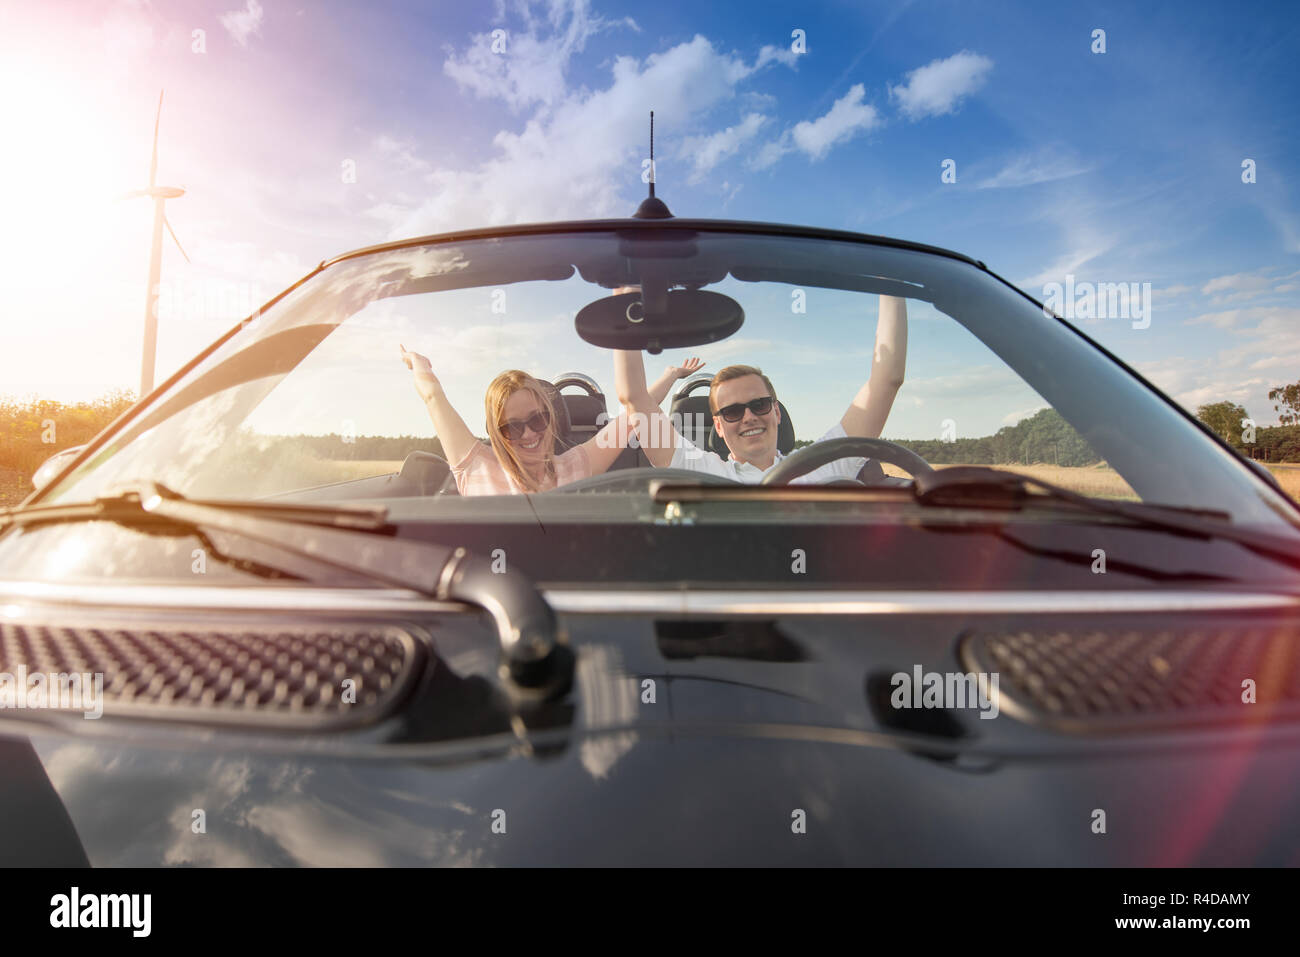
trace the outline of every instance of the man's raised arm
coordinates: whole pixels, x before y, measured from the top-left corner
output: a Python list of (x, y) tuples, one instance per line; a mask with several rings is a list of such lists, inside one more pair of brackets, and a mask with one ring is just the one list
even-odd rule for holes
[(904, 381), (907, 340), (906, 302), (902, 298), (881, 295), (872, 366), (869, 379), (861, 388), (841, 420), (846, 435), (873, 438), (880, 436), (896, 396)]
[(671, 464), (678, 437), (669, 419), (663, 415), (647, 388), (641, 351), (615, 350), (615, 383), (619, 400), (630, 413), (630, 418), (649, 461), (656, 467), (665, 468)]

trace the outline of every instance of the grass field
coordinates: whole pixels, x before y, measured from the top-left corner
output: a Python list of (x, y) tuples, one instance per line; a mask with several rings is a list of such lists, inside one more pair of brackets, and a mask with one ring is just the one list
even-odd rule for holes
[(1281, 465), (1271, 465), (1267, 466), (1276, 478), (1277, 477), (1284, 490), (1294, 499), (1300, 502), (1300, 464), (1283, 464)]
[[(1034, 465), (1009, 465), (988, 467), (1002, 468), (1034, 477), (1085, 495), (1137, 501), (1138, 497), (1128, 484), (1110, 467), (1064, 467), (1038, 464)], [(908, 477), (906, 471), (885, 463), (883, 467), (888, 475)], [(936, 468), (942, 469), (954, 466), (936, 464)]]
[[(1137, 500), (1137, 496), (1130, 487), (1114, 470), (1107, 467), (1089, 467), (1073, 468), (1045, 465), (1006, 465), (1000, 467), (1032, 476), (1082, 494), (1118, 499)], [(1267, 466), (1287, 493), (1294, 499), (1300, 500), (1300, 465), (1285, 464)], [(907, 477), (905, 472), (891, 465), (883, 465), (887, 474)], [(952, 466), (937, 465), (938, 469)]]
[(399, 472), (404, 460), (396, 460), (367, 460), (345, 461), (319, 460), (321, 477), (317, 480), (322, 484), (363, 478)]

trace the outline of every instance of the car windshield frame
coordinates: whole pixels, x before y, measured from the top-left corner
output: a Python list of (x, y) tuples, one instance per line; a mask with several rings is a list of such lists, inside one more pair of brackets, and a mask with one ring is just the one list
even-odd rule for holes
[[(674, 219), (665, 221), (599, 220), (458, 231), (358, 249), (326, 261), (227, 332), (106, 429), (26, 504), (85, 501), (67, 497), (111, 455), (110, 446), (140, 441), (152, 429), (211, 393), (258, 379), (275, 379), (275, 370), (222, 385), (221, 369), (228, 375), (260, 345), (268, 355), (282, 352), (273, 336), (298, 337), (294, 348), (308, 348), (287, 366), (290, 370), (311, 352), (312, 330), (329, 327), (321, 339), (375, 299), (455, 288), (477, 288), (538, 279), (560, 279), (576, 275), (606, 289), (634, 283), (663, 265), (698, 259), (688, 277), (705, 287), (719, 267), (691, 249), (701, 242), (761, 240), (807, 243), (806, 251), (846, 256), (909, 257), (920, 273), (945, 273), (955, 288), (926, 285), (881, 269), (817, 275), (811, 266), (748, 266), (738, 275), (732, 261), (721, 276), (758, 283), (771, 282), (890, 293), (931, 301), (938, 311), (969, 330), (1072, 425), (1088, 416), (1079, 394), (1063, 404), (1051, 397), (1060, 376), (1046, 367), (1050, 357), (1027, 357), (1017, 351), (1028, 330), (1055, 351), (1091, 365), (1090, 374), (1116, 387), (1097, 391), (1112, 419), (1132, 428), (1124, 402), (1148, 403), (1148, 417), (1165, 420), (1127, 454), (1156, 454), (1177, 448), (1200, 455), (1220, 488), (1232, 488), (1239, 503), (1249, 501), (1249, 521), (1283, 526), (1293, 533), (1300, 527), (1300, 510), (1184, 409), (1127, 364), (1063, 318), (1045, 312), (1040, 302), (968, 256), (925, 244), (837, 230), (735, 221)], [(1021, 311), (1021, 321), (998, 323), (987, 318), (973, 327), (958, 300), (972, 292)], [(574, 263), (574, 256), (538, 255), (538, 243), (593, 242), (618, 243), (612, 252)], [(474, 265), (448, 257), (448, 250), (492, 248), (508, 250), (510, 263), (478, 275)], [(1145, 502), (1205, 508), (1213, 499), (1185, 495), (1152, 499), (1133, 486)], [(324, 302), (331, 320), (306, 323), (295, 320)], [(1202, 490), (1205, 476), (1169, 475), (1170, 481)], [(1129, 441), (1119, 426), (1103, 437), (1119, 450)], [(1089, 443), (1131, 483), (1118, 464), (1125, 456), (1106, 455), (1089, 434)], [(424, 254), (423, 276), (410, 268)]]

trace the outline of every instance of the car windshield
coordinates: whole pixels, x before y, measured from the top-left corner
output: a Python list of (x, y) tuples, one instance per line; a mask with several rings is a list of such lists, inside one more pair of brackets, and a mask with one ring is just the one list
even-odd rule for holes
[[(566, 457), (620, 412), (613, 349), (579, 333), (584, 308), (606, 299), (601, 316), (615, 315), (629, 330), (665, 294), (688, 304), (680, 319), (695, 344), (675, 347), (670, 336), (638, 353), (650, 391), (669, 383), (660, 405), (678, 430), (725, 469), (731, 442), (767, 441), (759, 431), (739, 437), (740, 427), (758, 421), (777, 428), (777, 462), (838, 431), (878, 364), (886, 302), (904, 305), (906, 336), (902, 385), (888, 391), (883, 426), (868, 430), (905, 451), (858, 457), (819, 475), (847, 484), (906, 485), (910, 452), (931, 465), (982, 464), (1027, 473), (1091, 496), (1224, 511), (1234, 522), (1289, 526), (1289, 504), (1188, 418), (1061, 321), (972, 262), (917, 248), (840, 238), (702, 228), (588, 228), (426, 240), (351, 254), (320, 270), (234, 332), (103, 441), (82, 464), (41, 497), (44, 502), (87, 501), (132, 481), (155, 480), (191, 498), (331, 501), (382, 500), (409, 515), (503, 517), (513, 511), (483, 510), (517, 487), (502, 457), (512, 421), (525, 445), (539, 437), (536, 398), (490, 406), (490, 384), (508, 369), (555, 387), (552, 465), (530, 501), (562, 500), (599, 512), (590, 496), (565, 496), (566, 487), (652, 466), (635, 447), (607, 462)], [(739, 423), (725, 425), (710, 415), (709, 376), (737, 364), (758, 368), (766, 378), (734, 378), (726, 395), (748, 401), (745, 384), (770, 383), (778, 409), (752, 408)], [(409, 364), (426, 360), (441, 389), (439, 400), (462, 420), (478, 447), (454, 456)], [(647, 497), (648, 484), (608, 482), (604, 502)], [(720, 303), (743, 313), (707, 329), (710, 310)], [(759, 521), (774, 502), (755, 499), (749, 506)]]

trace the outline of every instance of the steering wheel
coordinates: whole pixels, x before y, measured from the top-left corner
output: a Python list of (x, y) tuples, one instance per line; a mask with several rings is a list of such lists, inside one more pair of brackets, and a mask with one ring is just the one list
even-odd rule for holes
[(828, 463), (847, 457), (868, 457), (903, 468), (915, 477), (935, 471), (926, 461), (914, 452), (886, 440), (852, 436), (816, 442), (785, 457), (762, 478), (762, 485), (783, 485)]

